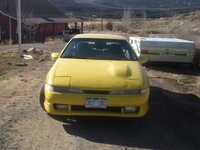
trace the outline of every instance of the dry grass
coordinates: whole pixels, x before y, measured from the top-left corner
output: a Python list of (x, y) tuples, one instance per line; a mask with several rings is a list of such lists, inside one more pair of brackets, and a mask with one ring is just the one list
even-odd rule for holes
[[(101, 21), (100, 19), (92, 20), (85, 22), (85, 28), (86, 32), (108, 32), (112, 31), (116, 34), (124, 35), (129, 36), (127, 35), (136, 36), (147, 36), (150, 34), (174, 34), (178, 38), (195, 41), (199, 46), (200, 40), (200, 11), (199, 11), (188, 14), (185, 14), (168, 18), (147, 19), (145, 21), (141, 18), (132, 18), (128, 27), (124, 26), (123, 18), (122, 20), (118, 19), (119, 20), (113, 19), (104, 19), (104, 31), (100, 30), (101, 25)], [(108, 23), (112, 23), (112, 30), (111, 30), (107, 28), (106, 27)]]
[(8, 53), (0, 54), (0, 81), (3, 80), (7, 79), (14, 75), (23, 69), (21, 68), (23, 67), (19, 67), (15, 65), (18, 63), (24, 63), (24, 60), (22, 58), (21, 59), (17, 53), (11, 52), (12, 53)]

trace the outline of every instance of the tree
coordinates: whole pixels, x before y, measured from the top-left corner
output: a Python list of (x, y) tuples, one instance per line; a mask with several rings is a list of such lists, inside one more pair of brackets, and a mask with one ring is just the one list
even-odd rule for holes
[(130, 9), (126, 9), (128, 8), (124, 9), (122, 19), (122, 25), (124, 29), (123, 28), (124, 32), (127, 32), (131, 23), (132, 19), (131, 21), (131, 13)]
[(112, 22), (108, 22), (106, 25), (106, 28), (111, 31), (113, 30), (113, 23)]

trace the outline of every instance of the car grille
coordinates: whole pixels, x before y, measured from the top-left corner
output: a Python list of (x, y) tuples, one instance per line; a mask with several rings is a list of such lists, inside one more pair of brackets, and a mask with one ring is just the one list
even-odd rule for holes
[(84, 90), (82, 91), (86, 94), (109, 94), (111, 92), (109, 91), (100, 91), (88, 90)]
[(121, 112), (121, 107), (108, 107), (105, 109), (90, 108), (85, 108), (85, 106), (72, 105), (71, 108), (72, 111), (95, 111), (110, 112), (119, 112), (117, 113)]

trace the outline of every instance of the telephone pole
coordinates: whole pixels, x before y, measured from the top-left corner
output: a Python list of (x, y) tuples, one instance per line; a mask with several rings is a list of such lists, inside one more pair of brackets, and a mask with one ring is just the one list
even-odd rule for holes
[(144, 34), (146, 30), (146, 16), (147, 18), (146, 11), (146, 6), (144, 6), (143, 11), (143, 23), (142, 28)]
[(103, 28), (103, 6), (101, 9), (101, 31), (105, 30)]
[(21, 21), (22, 20), (21, 15), (21, 0), (17, 0), (17, 18), (18, 32), (18, 52), (21, 57), (21, 51), (22, 37)]

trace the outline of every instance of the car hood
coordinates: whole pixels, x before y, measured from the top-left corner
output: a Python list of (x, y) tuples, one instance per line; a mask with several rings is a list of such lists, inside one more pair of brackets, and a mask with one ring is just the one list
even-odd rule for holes
[(57, 86), (66, 86), (76, 88), (91, 90), (111, 90), (132, 89), (140, 89), (141, 87), (142, 73), (142, 68), (138, 61), (119, 61), (103, 60), (99, 60), (77, 59), (67, 59), (61, 58), (57, 60), (54, 78), (54, 82), (53, 84)]

